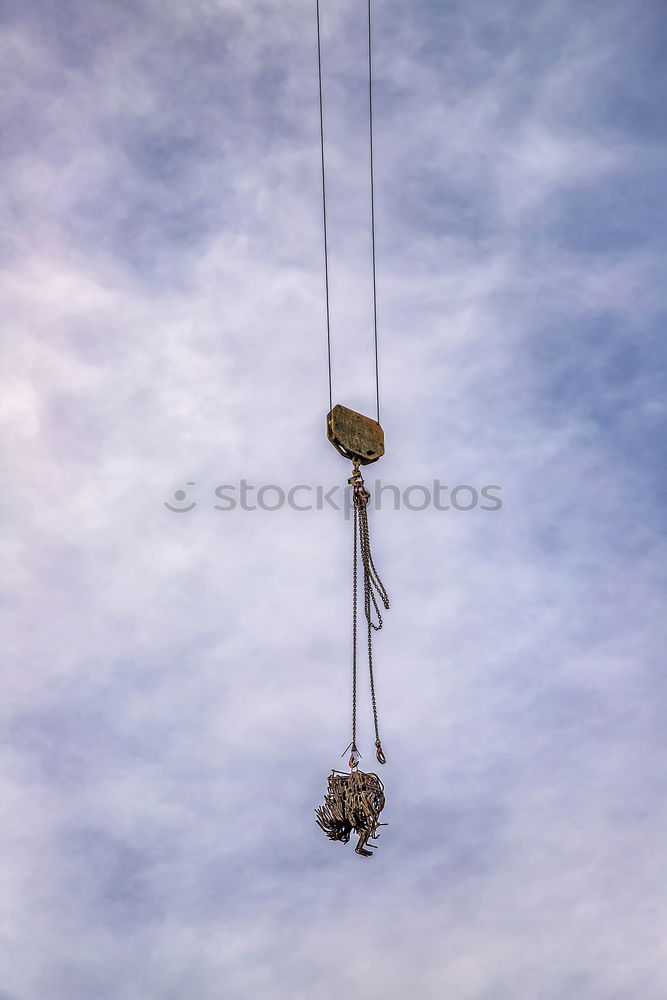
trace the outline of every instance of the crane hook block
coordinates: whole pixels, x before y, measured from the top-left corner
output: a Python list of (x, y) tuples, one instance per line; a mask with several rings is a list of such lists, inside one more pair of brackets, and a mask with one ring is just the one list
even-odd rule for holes
[(327, 415), (327, 437), (341, 455), (362, 465), (368, 465), (378, 460), (384, 453), (384, 431), (379, 422), (337, 403)]

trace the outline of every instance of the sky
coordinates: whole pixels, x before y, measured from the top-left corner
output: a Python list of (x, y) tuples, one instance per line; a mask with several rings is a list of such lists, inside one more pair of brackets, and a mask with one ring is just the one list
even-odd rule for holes
[[(375, 167), (381, 410), (387, 455), (366, 471), (374, 499), (370, 514), (375, 560), (393, 604), (374, 645), (387, 803), (376, 853), (368, 860), (320, 832), (313, 813), (350, 739), (352, 526), (342, 500), (349, 467), (326, 441), (327, 382), (314, 0), (121, 0), (115, 4), (6, 0), (2, 9), (0, 293), (3, 317), (3, 641), (0, 869), (0, 1000), (324, 1000), (361, 994), (369, 1000), (631, 1000), (663, 1000), (667, 992), (665, 653), (665, 326), (667, 13), (662, 3), (612, 0), (374, 0)], [(322, 1), (334, 402), (374, 413), (364, 3)], [(237, 500), (246, 488), (308, 486), (301, 501), (339, 486), (338, 502), (310, 510), (229, 508), (216, 489)], [(361, 767), (377, 771), (364, 673), (359, 696)], [(461, 502), (417, 509), (436, 480)], [(490, 485), (501, 499), (498, 509), (466, 508)]]

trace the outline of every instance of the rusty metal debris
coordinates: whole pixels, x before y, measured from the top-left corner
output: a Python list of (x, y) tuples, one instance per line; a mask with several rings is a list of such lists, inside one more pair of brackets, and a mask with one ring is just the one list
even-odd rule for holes
[(369, 839), (377, 839), (379, 826), (387, 825), (379, 823), (379, 818), (385, 804), (384, 787), (377, 774), (353, 770), (349, 773), (334, 771), (328, 778), (328, 786), (323, 805), (315, 810), (318, 824), (330, 840), (348, 843), (352, 832), (356, 833), (359, 838), (355, 850), (357, 854), (368, 857), (372, 856), (372, 851), (366, 848), (378, 846), (368, 844)]

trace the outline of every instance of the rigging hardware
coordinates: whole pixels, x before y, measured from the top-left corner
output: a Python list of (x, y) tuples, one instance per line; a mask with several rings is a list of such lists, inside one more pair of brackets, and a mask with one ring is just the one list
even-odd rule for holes
[(369, 839), (378, 837), (379, 817), (385, 803), (383, 784), (376, 774), (357, 769), (361, 758), (357, 743), (357, 704), (358, 568), (361, 561), (363, 580), (363, 604), (366, 627), (368, 672), (377, 761), (383, 765), (387, 762), (381, 742), (375, 685), (372, 636), (384, 626), (380, 608), (389, 609), (389, 598), (373, 561), (368, 522), (368, 505), (370, 496), (359, 468), (375, 462), (384, 454), (384, 432), (379, 422), (380, 409), (374, 189), (371, 0), (367, 0), (368, 18), (368, 85), (372, 287), (375, 370), (376, 420), (339, 404), (333, 406), (331, 353), (331, 317), (329, 295), (329, 276), (322, 70), (320, 0), (316, 0), (317, 50), (318, 66), (323, 229), (329, 405), (327, 420), (327, 438), (342, 456), (352, 461), (353, 471), (347, 482), (351, 488), (354, 514), (353, 530), (352, 643), (352, 740), (342, 757), (349, 752), (349, 774), (333, 770), (329, 777), (323, 806), (316, 809), (317, 823), (330, 839), (347, 843), (353, 830), (360, 836), (355, 851), (362, 856), (372, 856)]
[(342, 456), (363, 465), (368, 465), (378, 460), (384, 453), (384, 431), (378, 422), (338, 403), (327, 415), (327, 437)]

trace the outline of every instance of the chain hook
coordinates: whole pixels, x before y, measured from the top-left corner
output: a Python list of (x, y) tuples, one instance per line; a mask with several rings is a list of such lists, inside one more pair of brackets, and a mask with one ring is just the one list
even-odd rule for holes
[(349, 477), (348, 482), (351, 485), (356, 486), (360, 479), (363, 484), (363, 479), (362, 479), (359, 466), (360, 466), (360, 458), (352, 458), (353, 466), (353, 471), (351, 476)]
[(359, 508), (365, 506), (370, 499), (371, 495), (369, 491), (365, 489), (365, 483), (360, 470), (360, 459), (356, 458), (353, 461), (353, 474), (349, 477), (348, 482), (353, 488), (353, 500), (355, 507)]
[(348, 766), (352, 769), (357, 767), (362, 755), (358, 750), (355, 743), (351, 742), (341, 756), (344, 756), (350, 750), (350, 755), (348, 761)]

